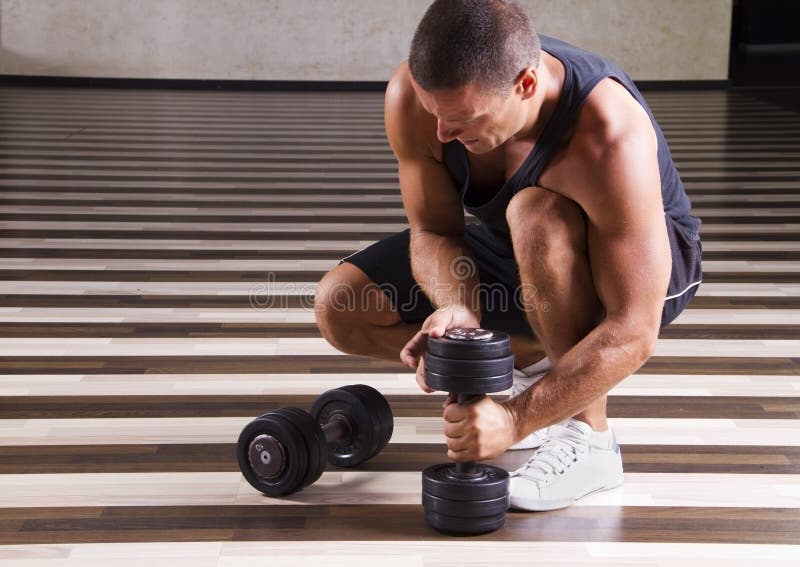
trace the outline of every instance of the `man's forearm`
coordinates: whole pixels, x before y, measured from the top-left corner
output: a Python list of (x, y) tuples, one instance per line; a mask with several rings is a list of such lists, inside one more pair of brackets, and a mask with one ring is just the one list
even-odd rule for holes
[(623, 379), (639, 369), (651, 355), (654, 348), (657, 331), (638, 329), (631, 325), (605, 320), (576, 345), (564, 354), (544, 377), (520, 395), (503, 403), (514, 417), (516, 440), (521, 439), (533, 431), (553, 424), (580, 413), (592, 402), (606, 393)]
[(436, 308), (459, 306), (464, 307), (476, 314), (476, 319), (480, 321), (480, 303), (477, 291), (479, 282), (478, 266), (462, 237), (444, 236), (428, 232), (412, 232), (410, 248), (412, 275)]

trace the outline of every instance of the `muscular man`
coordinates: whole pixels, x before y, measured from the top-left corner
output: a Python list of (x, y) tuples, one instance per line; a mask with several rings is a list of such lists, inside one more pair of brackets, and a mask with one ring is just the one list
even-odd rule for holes
[[(442, 336), (447, 328), (483, 326), (511, 333), (517, 367), (512, 396), (500, 404), (487, 397), (468, 407), (449, 402), (444, 411), (448, 456), (456, 461), (492, 459), (510, 448), (539, 447), (524, 466), (512, 473), (511, 504), (520, 509), (543, 510), (563, 507), (588, 494), (620, 485), (623, 477), (620, 451), (606, 420), (606, 392), (643, 365), (653, 353), (660, 327), (672, 321), (692, 298), (701, 279), (699, 220), (689, 215), (690, 205), (661, 131), (641, 94), (623, 71), (605, 59), (552, 38), (538, 36), (524, 10), (516, 2), (496, 0), (436, 0), (416, 29), (408, 60), (394, 73), (386, 93), (385, 119), (387, 136), (398, 161), (401, 193), (410, 228), (347, 257), (321, 281), (317, 296), (317, 322), (325, 338), (344, 352), (401, 360), (416, 371), (424, 390), (422, 356), (428, 336)], [(481, 221), (466, 224), (464, 210)], [(379, 286), (385, 293), (364, 293)]]

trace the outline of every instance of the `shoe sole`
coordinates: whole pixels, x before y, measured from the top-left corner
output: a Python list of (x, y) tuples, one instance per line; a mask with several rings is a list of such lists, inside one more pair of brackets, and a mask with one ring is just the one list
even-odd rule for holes
[(578, 501), (588, 496), (601, 492), (613, 489), (623, 485), (624, 479), (616, 483), (596, 489), (573, 499), (547, 500), (548, 501), (532, 500), (536, 504), (523, 506), (516, 504), (513, 494), (511, 498), (510, 509), (521, 511), (547, 511), (560, 509), (568, 507)]

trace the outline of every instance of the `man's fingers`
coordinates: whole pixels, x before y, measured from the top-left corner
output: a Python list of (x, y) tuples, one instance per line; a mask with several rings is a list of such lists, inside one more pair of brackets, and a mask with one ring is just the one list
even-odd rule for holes
[(418, 380), (418, 384), (421, 390), (426, 393), (433, 393), (435, 390), (426, 385), (423, 381)]
[(414, 335), (401, 351), (400, 358), (405, 365), (411, 368), (417, 368), (419, 362), (426, 343), (427, 337), (424, 332), (420, 331)]
[(460, 422), (458, 423), (453, 423), (445, 422), (444, 429), (444, 433), (447, 440), (449, 447), (449, 442), (452, 438), (454, 440), (463, 438), (465, 435), (463, 426)]
[(446, 325), (445, 323), (433, 327), (429, 330), (428, 335), (434, 337), (438, 338), (443, 336), (447, 329)]
[(412, 369), (416, 368), (417, 364), (418, 358), (411, 349), (407, 346), (401, 351), (400, 355), (400, 359), (403, 364)]
[(452, 315), (441, 311), (435, 313), (424, 322), (422, 329), (422, 331), (431, 336), (438, 337), (442, 337), (452, 321)]
[(447, 453), (447, 457), (451, 460), (455, 462), (460, 462), (473, 461), (480, 460), (475, 452), (471, 450), (467, 449), (455, 451), (448, 449)]
[(425, 373), (424, 358), (420, 358), (416, 373), (416, 379), (418, 384), (423, 391), (427, 393), (431, 393), (435, 390), (431, 388), (425, 383)]
[(457, 395), (451, 393), (448, 397), (448, 402), (451, 396), (455, 396), (455, 401), (446, 405), (443, 414), (444, 421), (448, 423), (458, 423), (470, 417), (472, 409), (465, 405), (457, 403)]

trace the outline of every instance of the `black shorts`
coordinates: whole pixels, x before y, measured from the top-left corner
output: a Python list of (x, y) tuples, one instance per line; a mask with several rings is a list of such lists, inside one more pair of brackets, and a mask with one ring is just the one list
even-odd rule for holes
[[(510, 242), (493, 237), (480, 225), (471, 224), (466, 226), (465, 239), (473, 254), (480, 278), (478, 290), (482, 312), (481, 325), (486, 328), (501, 330), (515, 334), (532, 335), (523, 307), (527, 302), (522, 297), (536, 291), (522, 287)], [(434, 307), (412, 276), (409, 249), (409, 230), (404, 230), (356, 252), (342, 260), (360, 268), (388, 295), (403, 321), (410, 323), (421, 323), (434, 311)], [(672, 256), (672, 272), (661, 320), (662, 327), (676, 318), (694, 296), (702, 279), (700, 241), (689, 237), (671, 217), (665, 215)], [(472, 268), (467, 264), (451, 266), (455, 270)]]

